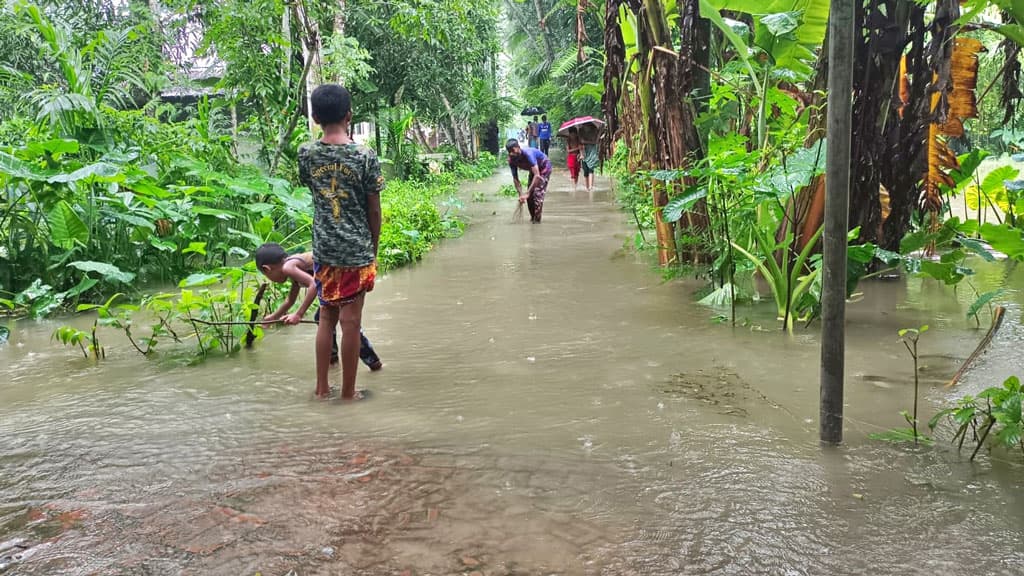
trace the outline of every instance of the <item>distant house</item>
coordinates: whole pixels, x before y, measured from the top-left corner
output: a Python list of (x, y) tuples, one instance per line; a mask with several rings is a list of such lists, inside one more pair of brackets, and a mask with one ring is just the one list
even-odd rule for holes
[(218, 59), (197, 59), (184, 73), (185, 82), (169, 86), (162, 90), (159, 95), (160, 99), (166, 102), (185, 104), (195, 103), (203, 97), (224, 97), (224, 92), (216, 88), (217, 83), (222, 79), (226, 70), (226, 63)]

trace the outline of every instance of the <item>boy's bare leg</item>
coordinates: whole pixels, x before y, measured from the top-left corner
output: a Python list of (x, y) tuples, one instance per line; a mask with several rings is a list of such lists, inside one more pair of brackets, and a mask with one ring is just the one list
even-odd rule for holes
[(328, 377), (331, 357), (332, 345), (335, 340), (334, 329), (339, 320), (340, 312), (339, 308), (335, 306), (320, 306), (321, 316), (317, 330), (315, 351), (316, 361), (316, 397), (327, 397), (329, 393), (329, 384)]
[(361, 342), (360, 335), (361, 317), (365, 293), (361, 293), (356, 299), (342, 307), (340, 313), (340, 319), (342, 336), (341, 351), (342, 377), (342, 391), (341, 395), (343, 399), (351, 399), (355, 396), (356, 388), (356, 379), (359, 360), (359, 353)]

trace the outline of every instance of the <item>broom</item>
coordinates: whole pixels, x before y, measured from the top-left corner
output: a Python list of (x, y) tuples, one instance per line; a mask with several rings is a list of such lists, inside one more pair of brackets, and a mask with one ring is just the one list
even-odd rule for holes
[(522, 223), (524, 220), (523, 208), (525, 203), (517, 203), (517, 206), (513, 214), (512, 219), (512, 223)]

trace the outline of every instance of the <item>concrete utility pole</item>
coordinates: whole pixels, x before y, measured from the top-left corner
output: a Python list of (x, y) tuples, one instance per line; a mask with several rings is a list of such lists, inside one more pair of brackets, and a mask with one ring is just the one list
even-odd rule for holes
[(826, 194), (824, 222), (820, 404), (820, 441), (837, 445), (842, 441), (843, 427), (845, 328), (845, 309), (847, 266), (847, 245), (851, 156), (852, 106), (855, 16), (853, 0), (831, 0), (829, 20), (829, 70), (828, 81)]

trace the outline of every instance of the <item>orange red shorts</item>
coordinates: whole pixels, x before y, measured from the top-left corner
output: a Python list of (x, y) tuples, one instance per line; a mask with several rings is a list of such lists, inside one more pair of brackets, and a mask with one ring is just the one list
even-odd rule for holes
[(376, 263), (361, 267), (338, 267), (326, 265), (314, 264), (314, 276), (320, 303), (325, 306), (342, 306), (355, 300), (359, 295), (373, 290), (376, 276)]

